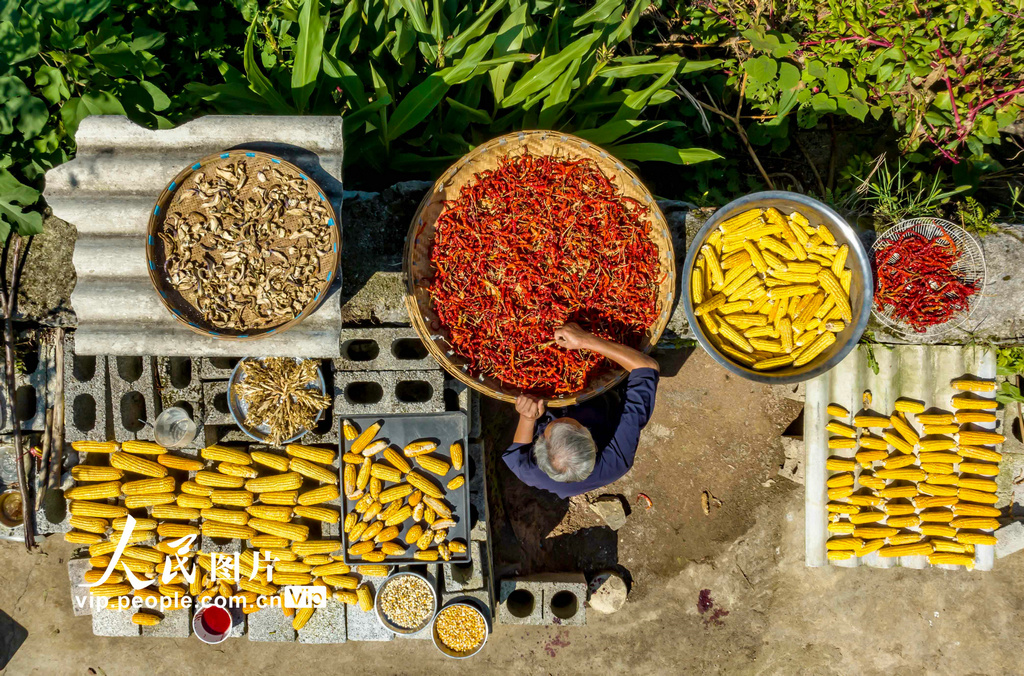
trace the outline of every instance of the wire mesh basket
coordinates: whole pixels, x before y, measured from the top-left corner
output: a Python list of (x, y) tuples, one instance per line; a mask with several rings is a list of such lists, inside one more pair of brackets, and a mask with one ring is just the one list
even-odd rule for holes
[(964, 324), (972, 315), (981, 301), (982, 294), (986, 281), (986, 268), (983, 253), (979, 242), (960, 226), (946, 220), (926, 217), (903, 220), (879, 236), (872, 245), (877, 279), (877, 269), (880, 264), (895, 264), (899, 262), (900, 253), (894, 253), (884, 261), (878, 259), (879, 252), (884, 246), (897, 240), (906, 232), (913, 231), (931, 239), (948, 236), (960, 255), (959, 260), (951, 267), (951, 271), (963, 280), (976, 281), (978, 291), (967, 298), (967, 308), (954, 313), (946, 322), (933, 325), (922, 332), (895, 316), (895, 307), (891, 305), (880, 306), (876, 289), (873, 315), (882, 323), (900, 335), (918, 341), (934, 339)]

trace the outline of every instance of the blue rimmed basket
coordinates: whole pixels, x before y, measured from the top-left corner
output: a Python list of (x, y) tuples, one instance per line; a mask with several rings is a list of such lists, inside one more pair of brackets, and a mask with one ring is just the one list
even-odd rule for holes
[[(319, 185), (296, 166), (276, 156), (258, 151), (232, 150), (205, 157), (180, 172), (160, 194), (149, 219), (146, 246), (147, 266), (149, 277), (163, 304), (180, 323), (197, 333), (223, 340), (253, 340), (286, 330), (296, 325), (315, 311), (323, 301), (336, 277), (341, 246), (340, 227), (334, 209)], [(236, 157), (260, 158), (289, 170), (310, 183), (329, 215), (328, 223), (331, 228), (331, 256), (328, 262), (326, 275), (320, 279), (316, 295), (294, 318), (273, 327), (244, 331), (232, 331), (211, 326), (204, 320), (202, 316), (170, 283), (165, 272), (165, 255), (163, 242), (157, 235), (166, 215), (167, 207), (176, 191), (197, 170)]]
[[(581, 138), (555, 131), (525, 131), (505, 135), (480, 145), (449, 168), (436, 182), (420, 204), (410, 226), (405, 244), (403, 273), (406, 287), (406, 303), (412, 325), (431, 354), (447, 372), (467, 385), (493, 398), (512, 402), (521, 391), (493, 377), (469, 375), (467, 361), (452, 350), (431, 303), (430, 284), (435, 272), (430, 259), (436, 222), (444, 207), (445, 200), (456, 199), (462, 187), (473, 180), (478, 173), (497, 167), (499, 160), (508, 155), (517, 155), (527, 151), (537, 155), (552, 155), (569, 159), (587, 158), (594, 161), (604, 174), (615, 183), (625, 196), (635, 199), (650, 209), (647, 217), (651, 223), (651, 240), (657, 247), (663, 279), (658, 291), (656, 319), (647, 331), (640, 348), (647, 353), (659, 341), (671, 314), (677, 286), (675, 256), (669, 227), (653, 196), (629, 168), (607, 151)], [(619, 384), (627, 374), (622, 368), (614, 368), (595, 377), (579, 392), (559, 396), (547, 401), (548, 406), (567, 406), (592, 398)]]

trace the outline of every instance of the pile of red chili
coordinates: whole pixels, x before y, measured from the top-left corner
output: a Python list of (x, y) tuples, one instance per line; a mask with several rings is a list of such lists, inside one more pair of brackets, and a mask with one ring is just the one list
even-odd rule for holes
[(644, 218), (649, 209), (622, 194), (591, 159), (570, 160), (527, 154), (504, 157), (495, 169), (482, 172), (462, 188), (458, 198), (447, 202), (437, 222), (431, 259), (437, 271), (431, 286), (433, 305), (455, 352), (467, 360), (471, 373), (488, 375), (540, 396), (579, 392), (595, 372), (608, 366), (602, 356), (586, 350), (565, 350), (553, 344), (553, 329), (572, 321), (597, 335), (636, 347), (655, 318), (659, 270), (659, 251), (650, 238), (650, 223)]
[(931, 238), (912, 230), (907, 230), (877, 249), (875, 254), (876, 282), (874, 301), (876, 309), (882, 312), (889, 311), (889, 316), (912, 327), (916, 332), (925, 332), (929, 327), (947, 322), (957, 314), (969, 308), (969, 298), (979, 291), (979, 281), (966, 279), (953, 269), (960, 259), (961, 254), (946, 230), (936, 223), (943, 235)]

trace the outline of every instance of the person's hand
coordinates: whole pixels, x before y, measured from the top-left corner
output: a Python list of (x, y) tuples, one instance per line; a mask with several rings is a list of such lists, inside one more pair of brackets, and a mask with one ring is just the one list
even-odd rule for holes
[(517, 412), (523, 417), (532, 420), (536, 420), (544, 414), (545, 410), (545, 402), (541, 399), (526, 394), (522, 394), (517, 397), (515, 404)]
[(584, 330), (577, 324), (570, 322), (554, 330), (554, 339), (557, 345), (566, 349), (582, 349), (588, 347), (588, 342), (593, 338), (592, 334)]

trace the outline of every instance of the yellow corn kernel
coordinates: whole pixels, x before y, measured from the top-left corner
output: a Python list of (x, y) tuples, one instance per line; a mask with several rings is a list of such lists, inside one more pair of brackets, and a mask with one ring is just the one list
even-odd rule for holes
[(65, 498), (76, 500), (89, 500), (115, 498), (120, 496), (122, 484), (117, 481), (110, 481), (101, 483), (89, 484), (75, 487), (65, 491)]
[(181, 487), (182, 492), (191, 495), (202, 497), (209, 497), (214, 491), (213, 487), (201, 485), (193, 481), (187, 481), (182, 484)]
[(298, 504), (305, 506), (309, 506), (331, 501), (339, 497), (339, 492), (337, 486), (333, 485), (325, 485), (318, 488), (300, 494), (298, 498)]
[(111, 441), (104, 442), (92, 441), (83, 441), (72, 442), (71, 446), (76, 451), (80, 453), (94, 453), (113, 454), (120, 448), (118, 443)]
[(288, 469), (288, 458), (272, 453), (263, 451), (253, 451), (249, 453), (254, 462), (279, 472), (286, 472)]
[(856, 427), (873, 428), (887, 428), (890, 426), (891, 422), (890, 418), (867, 414), (862, 414), (854, 416), (854, 424)]
[[(890, 470), (898, 469), (907, 467), (916, 463), (918, 458), (911, 454), (896, 453), (890, 456), (883, 462), (885, 469)], [(880, 475), (883, 478), (900, 478), (898, 477), (891, 477)]]
[(218, 472), (204, 470), (200, 471), (195, 474), (194, 481), (198, 484), (214, 488), (220, 488), (233, 489), (240, 488), (247, 482), (243, 477), (226, 475)]
[(850, 516), (850, 523), (857, 525), (878, 522), (885, 520), (886, 514), (882, 512), (872, 511), (865, 512), (861, 512)]
[(967, 395), (954, 395), (951, 400), (952, 406), (958, 409), (981, 410), (993, 410), (998, 407), (998, 403), (995, 399), (991, 399)]
[(931, 554), (933, 550), (930, 542), (919, 542), (915, 543), (884, 547), (878, 551), (879, 556), (883, 558), (887, 558), (904, 556), (925, 555)]
[(856, 461), (865, 467), (870, 466), (872, 462), (884, 460), (888, 455), (886, 451), (882, 450), (869, 450), (867, 451), (859, 451), (855, 456)]
[(274, 491), (262, 493), (259, 496), (260, 501), (265, 504), (292, 506), (297, 505), (298, 493), (295, 489), (290, 491)]
[(999, 472), (999, 465), (985, 463), (969, 462), (961, 462), (959, 468), (961, 473), (977, 474), (983, 476), (997, 476)]
[(230, 524), (217, 521), (204, 521), (201, 526), (201, 531), (203, 535), (210, 537), (240, 539), (248, 539), (255, 536), (256, 532), (252, 527)]
[(162, 523), (157, 526), (157, 532), (161, 537), (168, 538), (177, 538), (186, 537), (192, 535), (201, 535), (201, 531), (199, 527), (185, 524), (171, 523)]
[(957, 496), (957, 488), (953, 486), (932, 484), (928, 483), (919, 483), (918, 488), (920, 493), (925, 495), (940, 496)]
[(167, 453), (167, 449), (152, 442), (132, 440), (128, 440), (121, 444), (121, 450), (130, 453), (146, 455), (158, 455)]
[(73, 479), (77, 482), (107, 482), (120, 480), (123, 477), (124, 471), (113, 467), (90, 465), (78, 465), (71, 468), (71, 474)]
[(856, 429), (846, 424), (836, 420), (831, 420), (826, 426), (826, 430), (840, 436), (852, 439), (856, 438)]
[(314, 520), (326, 523), (338, 523), (340, 519), (340, 515), (338, 511), (329, 507), (313, 506), (299, 506), (294, 509), (295, 514), (300, 517)]
[(990, 411), (974, 410), (961, 410), (956, 413), (955, 418), (955, 422), (959, 424), (978, 423), (991, 423), (996, 422), (997, 418), (996, 414)]
[(928, 522), (947, 523), (951, 522), (954, 517), (954, 513), (947, 510), (927, 510), (921, 512), (919, 516), (922, 522)]
[(957, 504), (958, 498), (954, 497), (918, 496), (913, 499), (915, 506), (920, 509), (926, 509), (936, 507), (947, 507)]
[(895, 486), (877, 490), (876, 494), (880, 497), (888, 499), (899, 498), (913, 498), (918, 495), (918, 492), (916, 486)]
[(832, 538), (826, 541), (826, 549), (830, 551), (845, 550), (856, 550), (862, 547), (864, 543), (861, 539), (853, 537), (848, 538)]
[(913, 429), (899, 414), (893, 414), (889, 419), (892, 425), (903, 438), (911, 445), (916, 445), (920, 439), (919, 435)]
[[(247, 507), (253, 504), (253, 494), (245, 490), (214, 490), (209, 497), (214, 504), (233, 506)], [(260, 498), (265, 500), (264, 495)]]
[(865, 527), (857, 527), (854, 531), (854, 537), (864, 539), (868, 539), (887, 538), (898, 534), (898, 530), (894, 528), (879, 526), (867, 526)]
[(850, 459), (835, 457), (829, 457), (826, 462), (826, 469), (832, 471), (852, 471), (855, 469), (856, 465), (855, 461)]
[(874, 474), (880, 478), (890, 480), (924, 481), (926, 477), (926, 472), (920, 469), (906, 468), (898, 469), (881, 469)]
[(886, 481), (871, 474), (862, 473), (858, 478), (859, 483), (863, 486), (875, 490), (879, 490), (884, 489), (886, 485)]
[(226, 462), (241, 465), (251, 465), (253, 461), (250, 455), (243, 451), (220, 445), (213, 445), (201, 449), (200, 453), (201, 457), (207, 460), (221, 462)]
[(996, 536), (988, 534), (975, 533), (963, 531), (955, 535), (955, 539), (958, 543), (976, 545), (995, 545), (997, 541)]
[(74, 500), (70, 502), (69, 511), (72, 515), (88, 516), (104, 518), (117, 518), (126, 516), (129, 513), (126, 507), (101, 503), (78, 500)]
[(954, 513), (959, 516), (999, 517), (1001, 514), (1000, 510), (995, 507), (975, 504), (966, 502), (959, 503), (953, 507)]
[(847, 472), (832, 476), (827, 481), (827, 487), (832, 488), (848, 486), (852, 486), (854, 483), (854, 477), (852, 473)]
[(994, 504), (998, 501), (998, 497), (993, 493), (978, 491), (959, 487), (957, 495), (959, 499), (964, 501), (985, 504)]
[(953, 414), (942, 413), (940, 414), (917, 414), (915, 417), (916, 421), (923, 425), (945, 425), (953, 423), (955, 418)]
[(889, 502), (882, 507), (886, 514), (890, 516), (902, 516), (914, 514), (915, 510), (914, 506), (909, 504), (902, 504)]
[(165, 505), (174, 503), (176, 498), (175, 494), (171, 493), (146, 493), (148, 494), (131, 495), (126, 497), (124, 503), (128, 509), (134, 509), (159, 505)]
[(920, 525), (921, 519), (915, 515), (888, 517), (885, 525), (895, 528), (911, 528)]
[(303, 479), (302, 475), (294, 471), (287, 473), (251, 479), (244, 482), (245, 489), (253, 493), (276, 492), (294, 490), (301, 487)]
[(309, 527), (304, 525), (278, 522), (259, 518), (251, 517), (249, 520), (248, 525), (260, 532), (271, 535), (280, 536), (292, 541), (304, 542), (308, 539), (309, 531)]
[(314, 541), (296, 542), (291, 545), (291, 550), (296, 554), (302, 556), (321, 554), (329, 554), (339, 550), (341, 546), (341, 542), (337, 540), (312, 540)]

